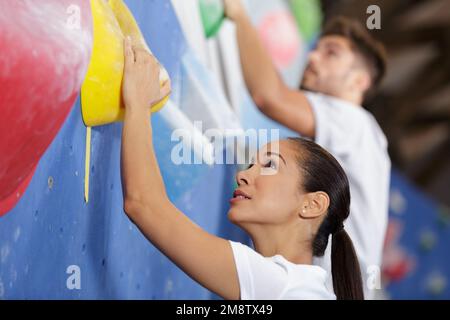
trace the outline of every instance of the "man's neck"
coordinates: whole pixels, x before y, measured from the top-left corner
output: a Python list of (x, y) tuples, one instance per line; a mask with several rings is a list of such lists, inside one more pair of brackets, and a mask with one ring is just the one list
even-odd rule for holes
[(352, 104), (356, 106), (362, 106), (363, 100), (363, 96), (360, 94), (350, 93), (352, 92), (342, 93), (337, 94), (335, 93), (325, 92), (317, 90), (313, 90), (308, 88), (300, 87), (301, 92), (302, 91), (307, 91), (311, 92), (325, 95), (338, 99), (345, 101)]
[(341, 93), (343, 94), (335, 95), (330, 95), (336, 98), (340, 99), (355, 105), (357, 106), (361, 106), (363, 101), (363, 100), (360, 94), (346, 93)]

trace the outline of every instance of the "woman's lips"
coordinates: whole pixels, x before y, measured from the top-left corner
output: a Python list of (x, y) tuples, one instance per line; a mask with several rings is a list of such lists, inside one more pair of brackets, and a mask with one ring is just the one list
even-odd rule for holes
[(232, 204), (240, 201), (249, 200), (251, 199), (250, 196), (249, 196), (244, 192), (242, 190), (236, 189), (233, 194), (233, 196), (230, 200), (229, 202)]
[(236, 203), (242, 201), (250, 200), (250, 199), (240, 195), (236, 196), (238, 197), (234, 197), (229, 200), (230, 204)]

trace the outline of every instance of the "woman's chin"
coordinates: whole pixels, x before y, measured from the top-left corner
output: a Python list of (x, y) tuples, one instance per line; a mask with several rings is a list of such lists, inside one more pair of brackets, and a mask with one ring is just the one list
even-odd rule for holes
[(241, 212), (240, 212), (234, 208), (231, 208), (228, 212), (227, 214), (228, 218), (229, 221), (234, 224), (239, 226), (239, 222), (242, 220), (242, 216)]

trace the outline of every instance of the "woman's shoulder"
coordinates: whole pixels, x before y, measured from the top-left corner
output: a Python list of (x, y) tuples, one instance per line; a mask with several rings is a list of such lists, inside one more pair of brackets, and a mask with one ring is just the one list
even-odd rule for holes
[(281, 255), (275, 255), (271, 257), (264, 257), (256, 251), (248, 246), (238, 242), (230, 241), (233, 251), (241, 285), (241, 293), (244, 299), (249, 298), (262, 297), (274, 299), (286, 299), (311, 300), (316, 299), (331, 300), (336, 299), (334, 294), (327, 289), (326, 284), (328, 274), (326, 270), (319, 266), (303, 264), (296, 264), (288, 260)]
[(327, 278), (330, 276), (326, 270), (319, 266), (306, 264), (295, 264), (278, 255), (274, 257), (276, 262), (286, 268), (288, 275), (288, 280), (284, 292), (281, 294), (280, 299), (285, 300), (336, 300), (336, 295), (327, 288)]
[(327, 280), (329, 275), (327, 271), (320, 266), (307, 264), (296, 264), (286, 259), (281, 255), (277, 255), (271, 258), (274, 262), (285, 267), (288, 274), (288, 284), (279, 299), (283, 299), (316, 300), (314, 299), (323, 300), (335, 300), (336, 298), (333, 292), (329, 291), (326, 285)]

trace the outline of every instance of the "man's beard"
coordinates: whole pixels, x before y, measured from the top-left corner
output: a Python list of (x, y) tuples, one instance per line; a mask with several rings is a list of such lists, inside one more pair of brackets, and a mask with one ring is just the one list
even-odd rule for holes
[(306, 86), (305, 83), (304, 78), (302, 78), (302, 82), (301, 80), (299, 87), (299, 90), (303, 91), (318, 92), (316, 89), (312, 88)]
[[(308, 76), (318, 78), (318, 72), (316, 68), (309, 62), (308, 63), (303, 71), (303, 75), (299, 86), (299, 90), (303, 90), (313, 92), (320, 92), (317, 87), (319, 86), (314, 86), (314, 80), (312, 80), (313, 82), (312, 86), (307, 86), (306, 84), (306, 80)], [(307, 74), (309, 71), (309, 75)]]

